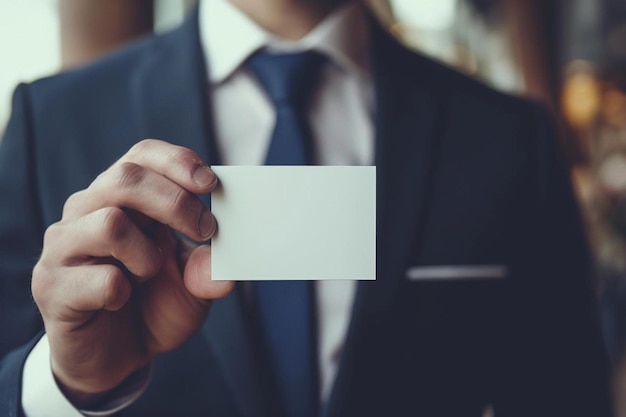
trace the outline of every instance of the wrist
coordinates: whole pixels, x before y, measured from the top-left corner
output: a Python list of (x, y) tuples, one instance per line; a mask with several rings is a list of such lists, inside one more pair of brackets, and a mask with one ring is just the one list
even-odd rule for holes
[(59, 378), (55, 376), (55, 381), (59, 389), (71, 404), (78, 409), (89, 414), (88, 410), (99, 410), (103, 408), (115, 408), (122, 404), (129, 404), (143, 394), (149, 382), (152, 369), (150, 362), (132, 373), (116, 386), (108, 390), (100, 392), (86, 392), (68, 387)]

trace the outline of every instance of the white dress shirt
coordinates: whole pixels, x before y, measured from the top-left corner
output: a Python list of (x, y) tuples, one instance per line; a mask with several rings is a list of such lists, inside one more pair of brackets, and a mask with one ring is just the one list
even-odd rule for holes
[[(330, 64), (323, 69), (318, 87), (311, 102), (308, 116), (315, 144), (314, 163), (321, 165), (369, 165), (373, 164), (374, 146), (371, 91), (367, 61), (367, 33), (364, 15), (358, 3), (349, 3), (330, 15), (303, 38), (297, 41), (285, 41), (270, 34), (226, 0), (201, 0), (199, 11), (201, 43), (207, 62), (213, 125), (221, 162), (225, 165), (263, 165), (275, 121), (275, 112), (263, 89), (242, 65), (251, 54), (262, 48), (278, 52), (296, 52), (313, 49), (327, 56)], [(29, 355), (24, 368), (22, 403), (27, 417), (59, 416), (68, 417), (85, 415), (106, 416), (128, 405), (140, 396), (148, 382), (134, 386), (113, 403), (103, 405), (104, 409), (95, 411), (77, 410), (67, 401), (56, 385), (49, 364), (49, 347), (45, 335)], [(318, 327), (318, 361), (322, 402), (328, 397), (338, 366), (347, 330), (355, 292), (355, 281), (317, 281), (316, 286)]]

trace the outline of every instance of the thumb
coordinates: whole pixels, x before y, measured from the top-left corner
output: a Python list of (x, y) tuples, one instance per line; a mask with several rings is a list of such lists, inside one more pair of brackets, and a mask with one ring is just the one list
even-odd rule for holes
[(235, 281), (215, 281), (211, 280), (211, 248), (207, 245), (202, 245), (195, 248), (189, 255), (184, 270), (184, 284), (188, 291), (197, 298), (206, 299), (215, 299), (225, 297), (234, 289)]

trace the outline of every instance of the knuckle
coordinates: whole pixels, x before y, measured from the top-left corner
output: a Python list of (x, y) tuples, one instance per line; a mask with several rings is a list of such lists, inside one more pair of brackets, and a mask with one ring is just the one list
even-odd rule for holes
[(63, 208), (63, 217), (67, 217), (76, 211), (80, 205), (84, 191), (79, 191), (70, 195), (65, 202)]
[(144, 168), (137, 164), (130, 162), (121, 162), (118, 166), (114, 175), (114, 182), (115, 186), (122, 188), (134, 188), (143, 181), (146, 173)]
[(143, 139), (132, 146), (126, 155), (131, 156), (141, 155), (149, 151), (153, 147), (156, 140), (154, 139)]
[(166, 211), (171, 215), (175, 217), (176, 216), (186, 212), (195, 205), (195, 198), (192, 197), (189, 192), (182, 188), (178, 188), (168, 200)]
[(54, 276), (41, 260), (34, 266), (31, 284), (31, 291), (36, 304), (41, 308), (45, 306), (46, 296), (50, 294), (55, 281)]
[(118, 267), (111, 265), (104, 267), (102, 282), (102, 288), (101, 292), (102, 296), (102, 306), (105, 307), (119, 304), (119, 300), (126, 290), (127, 284), (125, 275)]
[(109, 207), (101, 210), (102, 221), (101, 219), (103, 238), (106, 240), (116, 242), (124, 239), (128, 234), (130, 227), (130, 220), (125, 212), (121, 208), (113, 207)]
[(44, 233), (43, 240), (43, 251), (42, 255), (45, 255), (47, 247), (53, 247), (58, 244), (64, 234), (63, 229), (64, 229), (61, 223), (54, 223), (48, 227)]

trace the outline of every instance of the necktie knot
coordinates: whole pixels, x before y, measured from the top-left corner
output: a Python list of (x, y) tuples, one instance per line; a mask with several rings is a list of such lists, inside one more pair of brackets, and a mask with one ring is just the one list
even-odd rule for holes
[(315, 87), (320, 70), (325, 60), (322, 54), (312, 51), (293, 53), (272, 54), (260, 50), (248, 58), (247, 66), (265, 90), (271, 100), (276, 107), (287, 105), (293, 106), (299, 109), (308, 101)]

